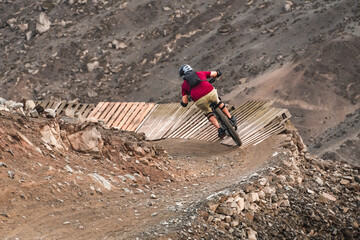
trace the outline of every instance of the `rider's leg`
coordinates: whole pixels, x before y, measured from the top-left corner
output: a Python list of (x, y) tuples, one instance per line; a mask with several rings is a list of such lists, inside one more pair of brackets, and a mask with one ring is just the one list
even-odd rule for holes
[(213, 112), (209, 112), (211, 113), (206, 114), (207, 117), (211, 123), (215, 126), (218, 131), (218, 134), (219, 138), (223, 139), (225, 137), (226, 133), (224, 129), (220, 127), (219, 123), (215, 116)]
[(220, 127), (219, 123), (214, 115), (212, 116), (209, 118), (208, 118), (211, 123), (218, 129), (220, 128)]
[(215, 116), (213, 112), (208, 112), (210, 113), (205, 114), (209, 121), (218, 129), (220, 128), (219, 122), (218, 121)]
[(226, 106), (223, 102), (219, 101), (218, 106), (222, 111), (228, 118), (231, 123), (235, 128), (236, 129), (237, 129), (236, 122), (237, 124), (236, 118), (235, 116), (231, 116), (231, 115), (226, 107)]
[(226, 116), (230, 119), (232, 117), (228, 110), (223, 102), (220, 102), (219, 108), (221, 109)]

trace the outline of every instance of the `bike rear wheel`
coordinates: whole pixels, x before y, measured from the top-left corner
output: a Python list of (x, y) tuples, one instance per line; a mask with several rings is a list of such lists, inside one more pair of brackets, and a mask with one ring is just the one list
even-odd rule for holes
[(217, 108), (215, 110), (217, 115), (218, 115), (221, 121), (231, 137), (234, 141), (236, 144), (236, 145), (240, 147), (242, 144), (242, 143), (238, 134), (233, 127), (229, 120), (224, 114), (221, 109)]

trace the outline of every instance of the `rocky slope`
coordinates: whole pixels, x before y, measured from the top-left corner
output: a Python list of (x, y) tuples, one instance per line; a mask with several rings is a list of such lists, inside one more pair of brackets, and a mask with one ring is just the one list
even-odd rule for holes
[[(355, 0), (331, 1), (225, 1), (179, 1), (175, 2), (142, 0), (138, 1), (67, 0), (49, 1), (31, 0), (26, 2), (18, 0), (2, 0), (0, 4), (1, 14), (0, 44), (5, 49), (1, 53), (0, 67), (1, 71), (1, 95), (6, 98), (10, 97), (40, 99), (55, 97), (66, 99), (79, 98), (83, 101), (119, 100), (166, 101), (174, 100), (179, 96), (177, 70), (180, 64), (188, 62), (198, 69), (212, 69), (221, 68), (224, 73), (223, 84), (220, 89), (223, 94), (238, 85), (241, 78), (251, 79), (271, 68), (275, 68), (293, 59), (294, 55), (301, 55), (310, 43), (316, 48), (340, 36), (348, 35), (352, 40), (359, 36), (359, 3)], [(323, 59), (333, 65), (341, 68), (343, 63), (330, 59)], [(341, 59), (351, 61), (351, 56), (345, 56)], [(313, 76), (318, 67), (308, 72)], [(349, 77), (359, 73), (349, 72)]]
[(359, 168), (340, 162), (325, 161), (307, 152), (303, 147), (303, 143), (299, 141), (297, 129), (288, 129), (287, 134), (288, 138), (282, 143), (284, 147), (283, 152), (277, 152), (273, 154), (277, 159), (272, 166), (263, 171), (254, 174), (249, 178), (244, 179), (241, 183), (210, 197), (211, 199), (196, 208), (196, 214), (193, 218), (189, 218), (187, 226), (178, 233), (174, 238), (179, 239), (265, 239), (358, 239), (360, 235), (359, 221), (360, 191), (360, 181)]
[[(84, 229), (84, 223), (88, 224), (97, 215), (97, 208), (101, 206), (102, 202), (116, 197), (117, 201), (111, 200), (117, 206), (125, 206), (130, 194), (152, 195), (152, 186), (165, 180), (173, 181), (175, 177), (174, 172), (169, 165), (167, 153), (150, 142), (143, 141), (144, 136), (117, 131), (106, 130), (99, 123), (86, 121), (77, 125), (69, 124), (62, 119), (58, 120), (41, 117), (33, 119), (0, 110), (0, 177), (1, 181), (0, 200), (0, 238), (20, 237), (25, 239), (48, 238), (62, 238), (66, 236), (66, 225), (73, 221), (77, 229)], [(74, 239), (82, 235), (81, 231), (71, 235)], [(119, 211), (115, 206), (112, 211)]]

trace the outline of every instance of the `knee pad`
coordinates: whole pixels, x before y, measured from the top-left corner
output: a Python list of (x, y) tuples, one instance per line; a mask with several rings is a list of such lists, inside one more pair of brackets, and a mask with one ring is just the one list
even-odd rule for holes
[(214, 113), (212, 112), (210, 112), (204, 115), (209, 119), (213, 116), (214, 116)]
[[(217, 107), (218, 107), (222, 110), (227, 106), (221, 101), (219, 101), (218, 105), (217, 103)], [(221, 108), (220, 105), (223, 104), (223, 105)]]

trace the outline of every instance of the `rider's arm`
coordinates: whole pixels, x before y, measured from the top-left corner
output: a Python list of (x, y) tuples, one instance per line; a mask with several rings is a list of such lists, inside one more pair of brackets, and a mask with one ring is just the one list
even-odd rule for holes
[(184, 95), (183, 97), (182, 95), (182, 102), (186, 104), (188, 103), (188, 95)]
[(182, 100), (180, 104), (181, 104), (182, 107), (186, 107), (188, 104), (188, 99), (187, 95), (183, 95), (185, 96), (182, 96)]
[(210, 76), (211, 77), (217, 77), (217, 72), (215, 71), (211, 71)]
[(221, 76), (222, 73), (221, 73), (219, 69), (216, 71), (211, 71), (210, 76), (211, 77), (217, 77)]

